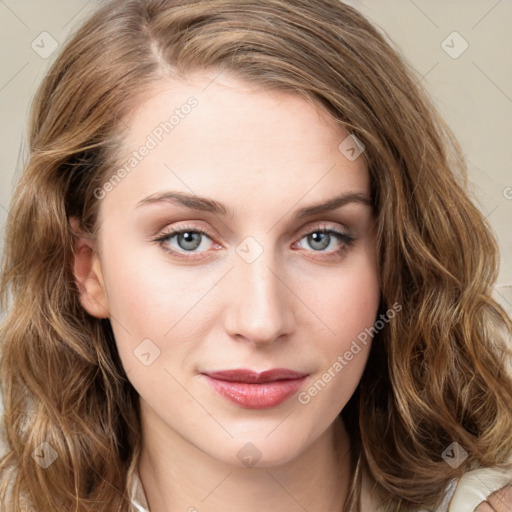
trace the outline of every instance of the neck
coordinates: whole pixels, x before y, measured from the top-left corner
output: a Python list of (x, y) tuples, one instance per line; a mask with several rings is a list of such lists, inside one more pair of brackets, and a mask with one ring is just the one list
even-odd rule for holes
[(322, 435), (304, 450), (300, 455), (284, 464), (271, 467), (240, 467), (227, 464), (212, 457), (154, 418), (147, 422), (148, 416), (155, 413), (146, 409), (142, 415), (143, 438), (138, 470), (151, 512), (164, 512), (185, 511), (190, 512), (222, 510), (226, 512), (271, 510), (277, 512), (309, 512), (342, 511), (350, 480), (350, 454), (349, 437), (341, 419), (337, 418)]

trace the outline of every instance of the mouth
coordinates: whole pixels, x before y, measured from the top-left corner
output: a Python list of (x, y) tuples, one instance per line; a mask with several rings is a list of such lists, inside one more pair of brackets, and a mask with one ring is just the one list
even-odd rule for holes
[(296, 394), (309, 374), (282, 368), (277, 368), (259, 373), (245, 369), (227, 370), (202, 373), (208, 384), (220, 395), (241, 407), (249, 409), (264, 409), (276, 407)]

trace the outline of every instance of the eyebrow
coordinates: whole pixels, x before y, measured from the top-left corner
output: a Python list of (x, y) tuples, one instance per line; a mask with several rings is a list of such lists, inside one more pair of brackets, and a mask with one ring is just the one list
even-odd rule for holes
[[(194, 210), (207, 212), (223, 216), (234, 217), (234, 212), (221, 203), (212, 199), (184, 192), (172, 191), (168, 191), (153, 194), (139, 201), (136, 208), (143, 206), (161, 203), (168, 203), (188, 208)], [(302, 208), (296, 211), (295, 215), (298, 219), (330, 211), (341, 207), (351, 203), (357, 203), (369, 206), (372, 206), (371, 200), (364, 194), (359, 192), (347, 192), (318, 204)]]

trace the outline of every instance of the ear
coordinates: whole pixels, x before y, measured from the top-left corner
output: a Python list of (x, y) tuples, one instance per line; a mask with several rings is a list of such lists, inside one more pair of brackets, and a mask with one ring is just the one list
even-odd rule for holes
[(80, 302), (86, 311), (91, 315), (98, 318), (109, 318), (109, 312), (108, 303), (103, 280), (100, 261), (92, 241), (86, 237), (80, 227), (80, 223), (78, 217), (70, 217), (70, 223), (75, 235), (74, 248), (74, 252), (71, 263), (76, 284), (79, 291)]

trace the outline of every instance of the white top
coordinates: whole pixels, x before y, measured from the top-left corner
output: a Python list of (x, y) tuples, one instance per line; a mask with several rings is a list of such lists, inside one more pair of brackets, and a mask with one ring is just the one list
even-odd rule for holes
[[(494, 492), (506, 485), (512, 483), (512, 470), (507, 472), (499, 468), (475, 469), (467, 473), (458, 481), (454, 480), (448, 485), (443, 502), (434, 512), (472, 512), (481, 503)], [(150, 512), (145, 493), (138, 473), (135, 469), (133, 474), (131, 495), (133, 508), (133, 512)], [(379, 512), (376, 501), (370, 494), (368, 488), (369, 480), (367, 475), (363, 472), (361, 504), (361, 509), (365, 512)], [(418, 512), (430, 512), (425, 509)]]

